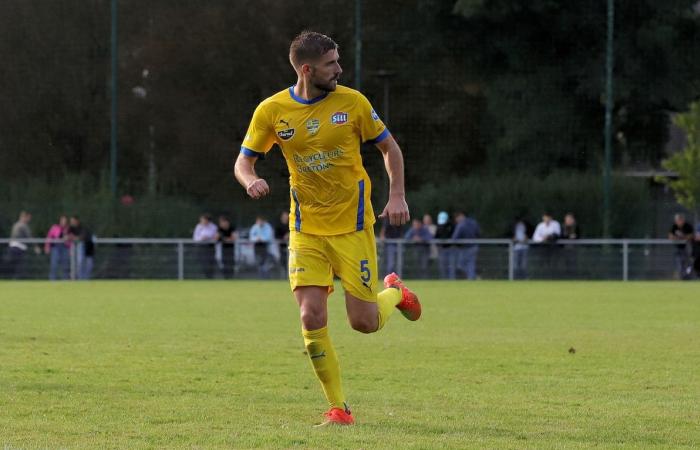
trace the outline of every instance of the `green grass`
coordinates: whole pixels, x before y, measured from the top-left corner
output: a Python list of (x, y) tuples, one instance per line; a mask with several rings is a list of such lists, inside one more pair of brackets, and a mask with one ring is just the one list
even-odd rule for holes
[(365, 336), (349, 329), (338, 292), (331, 297), (330, 329), (342, 362), (345, 389), (358, 423), (352, 428), (315, 429), (310, 426), (319, 421), (326, 404), (303, 350), (297, 308), (284, 282), (177, 282), (0, 283), (0, 448), (344, 448), (361, 449), (488, 448), (698, 448), (700, 431), (700, 285), (691, 283), (597, 283), (413, 282), (424, 303), (424, 318), (413, 324), (396, 314), (381, 333)]

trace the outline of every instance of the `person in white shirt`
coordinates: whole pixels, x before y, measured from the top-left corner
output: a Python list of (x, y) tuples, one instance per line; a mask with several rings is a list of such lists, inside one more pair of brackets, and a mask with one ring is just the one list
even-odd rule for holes
[(216, 263), (215, 258), (215, 252), (214, 245), (217, 239), (218, 227), (212, 222), (210, 214), (202, 214), (199, 219), (199, 222), (195, 228), (193, 235), (193, 239), (197, 244), (194, 249), (201, 266), (203, 274), (207, 278), (213, 278)]
[(533, 235), (533, 243), (553, 242), (557, 240), (561, 234), (561, 227), (559, 222), (553, 219), (551, 214), (547, 212), (543, 213), (542, 221), (537, 226)]
[(543, 264), (545, 270), (544, 274), (545, 278), (557, 278), (559, 269), (557, 262), (557, 250), (554, 244), (561, 234), (561, 227), (558, 221), (554, 220), (549, 212), (543, 213), (542, 221), (537, 226), (533, 235), (532, 241), (537, 244), (542, 244), (537, 251), (541, 256), (540, 260)]

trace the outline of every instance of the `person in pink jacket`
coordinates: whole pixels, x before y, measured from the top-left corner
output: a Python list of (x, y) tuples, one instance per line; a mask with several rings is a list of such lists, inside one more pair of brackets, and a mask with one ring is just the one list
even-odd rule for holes
[[(66, 240), (68, 233), (68, 220), (65, 215), (61, 215), (57, 224), (51, 226), (46, 236), (46, 240), (44, 249), (46, 253), (50, 255), (50, 263), (49, 280), (57, 280), (57, 273), (60, 269), (60, 279), (66, 279), (70, 276), (69, 261), (69, 251), (70, 241)], [(56, 240), (61, 240), (64, 242), (56, 242)]]

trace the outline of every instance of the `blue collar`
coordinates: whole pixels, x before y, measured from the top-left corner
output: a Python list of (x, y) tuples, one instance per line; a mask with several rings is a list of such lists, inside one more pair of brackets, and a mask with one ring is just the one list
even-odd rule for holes
[(325, 92), (321, 95), (312, 99), (308, 100), (305, 99), (298, 96), (294, 93), (294, 87), (297, 85), (292, 85), (289, 89), (290, 96), (296, 101), (302, 104), (306, 105), (310, 105), (318, 102), (324, 99), (329, 93), (330, 92)]

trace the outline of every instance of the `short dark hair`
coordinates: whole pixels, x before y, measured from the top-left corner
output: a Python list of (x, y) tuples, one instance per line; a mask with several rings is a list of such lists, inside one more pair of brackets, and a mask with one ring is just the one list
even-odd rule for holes
[(338, 45), (329, 37), (320, 33), (307, 30), (303, 31), (292, 40), (290, 47), (290, 60), (294, 66), (311, 61), (315, 60), (331, 50), (337, 49)]

